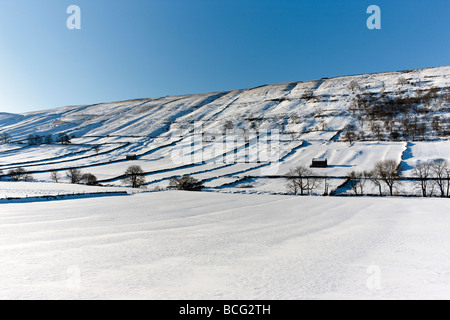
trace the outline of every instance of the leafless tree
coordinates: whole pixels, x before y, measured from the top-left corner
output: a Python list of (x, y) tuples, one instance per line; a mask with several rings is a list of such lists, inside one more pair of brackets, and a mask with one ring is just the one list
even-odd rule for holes
[(8, 177), (9, 176), (11, 181), (19, 182), (20, 181), (32, 181), (33, 179), (32, 175), (27, 172), (24, 168), (18, 167), (20, 168), (10, 170), (8, 173)]
[(425, 123), (420, 123), (422, 124), (419, 124), (416, 130), (417, 130), (417, 136), (420, 136), (424, 141), (425, 137), (427, 131), (427, 127)]
[[(432, 173), (432, 167), (431, 162), (427, 161), (423, 162), (418, 162), (414, 168), (412, 173), (417, 180), (414, 181), (415, 186), (420, 190), (421, 190), (423, 198), (428, 196), (427, 190), (428, 191), (431, 184), (430, 177), (431, 179)], [(430, 196), (432, 195), (431, 193)]]
[(356, 196), (357, 195), (363, 195), (364, 193), (364, 188), (368, 179), (370, 179), (370, 173), (366, 171), (359, 172), (357, 171), (353, 171), (348, 174), (349, 184)]
[(356, 195), (358, 195), (358, 191), (359, 191), (358, 187), (359, 181), (359, 173), (355, 171), (353, 171), (349, 173), (347, 177), (349, 186), (350, 186), (355, 194)]
[(329, 189), (330, 185), (329, 184), (329, 180), (328, 176), (325, 175), (323, 179), (324, 181), (324, 194), (322, 195), (327, 196), (329, 195)]
[(434, 178), (434, 182), (437, 186), (441, 194), (440, 197), (449, 197), (450, 189), (450, 165), (448, 161), (444, 159), (439, 159), (437, 160), (431, 161), (430, 166), (431, 164), (431, 171)]
[(432, 129), (438, 133), (442, 132), (441, 131), (442, 125), (441, 126), (441, 121), (439, 116), (435, 116), (433, 119), (431, 126), (432, 126)]
[(356, 128), (354, 125), (350, 125), (350, 124), (345, 127), (345, 132), (343, 137), (344, 139), (344, 141), (348, 142), (350, 145), (355, 141), (357, 140)]
[(66, 175), (69, 179), (72, 184), (77, 184), (81, 182), (83, 174), (82, 173), (79, 169), (76, 169), (72, 168), (71, 170), (70, 168), (66, 174)]
[(291, 193), (303, 195), (312, 193), (319, 183), (318, 179), (313, 176), (314, 175), (313, 171), (308, 168), (304, 166), (298, 166), (298, 167), (291, 169), (287, 175), (287, 181), (288, 179), (287, 188)]
[(377, 139), (381, 141), (383, 137), (383, 129), (381, 125), (377, 122), (373, 121), (370, 126), (370, 128), (372, 132), (377, 138)]
[(379, 177), (378, 173), (374, 168), (373, 170), (369, 172), (369, 176), (372, 183), (377, 187), (379, 191), (379, 195), (382, 196), (383, 196), (383, 191), (381, 178)]
[(51, 178), (55, 183), (59, 183), (60, 179), (60, 175), (58, 171), (52, 171), (51, 174)]
[(389, 190), (390, 197), (394, 195), (394, 189), (395, 185), (399, 183), (398, 165), (395, 160), (384, 160), (378, 162), (375, 166), (374, 171), (374, 175), (375, 179), (378, 179), (386, 184)]

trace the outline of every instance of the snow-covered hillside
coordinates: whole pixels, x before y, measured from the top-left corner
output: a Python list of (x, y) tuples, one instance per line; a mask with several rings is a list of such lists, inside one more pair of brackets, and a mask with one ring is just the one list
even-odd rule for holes
[[(25, 168), (37, 181), (50, 182), (50, 172), (57, 171), (63, 178), (70, 167), (94, 174), (103, 185), (122, 186), (120, 178), (129, 165), (139, 165), (144, 169), (149, 188), (166, 187), (171, 177), (189, 174), (202, 181), (208, 187), (223, 191), (241, 191), (235, 185), (247, 176), (253, 181), (244, 192), (261, 192), (284, 193), (286, 189), (282, 181), (268, 180), (269, 176), (283, 177), (292, 167), (300, 165), (309, 166), (313, 158), (323, 157), (329, 160), (330, 168), (316, 170), (315, 174), (332, 178), (330, 187), (333, 191), (342, 183), (341, 179), (354, 170), (370, 170), (378, 160), (392, 159), (405, 164), (403, 176), (408, 177), (416, 160), (449, 159), (450, 115), (450, 66), (426, 69), (353, 76), (269, 85), (256, 88), (214, 93), (166, 97), (67, 107), (18, 115), (0, 113), (0, 134), (7, 134), (10, 144), (0, 144), (0, 168), (5, 176), (10, 169)], [(45, 144), (46, 139), (55, 142), (62, 133), (72, 137), (70, 145)], [(37, 145), (27, 145), (30, 134), (41, 137)], [(125, 161), (127, 155), (137, 155), (137, 160)], [(262, 150), (267, 154), (261, 158)]]
[(29, 203), (7, 203), (0, 206), (0, 299), (279, 299), (450, 299), (450, 277), (448, 265), (448, 253), (450, 249), (450, 202), (446, 199), (303, 197), (262, 195), (211, 194), (170, 191), (128, 196)]

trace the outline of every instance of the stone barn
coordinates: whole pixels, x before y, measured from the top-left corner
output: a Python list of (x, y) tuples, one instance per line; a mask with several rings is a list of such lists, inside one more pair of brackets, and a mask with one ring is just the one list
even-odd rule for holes
[(312, 161), (311, 167), (314, 168), (326, 168), (328, 167), (328, 163), (327, 159), (313, 158)]

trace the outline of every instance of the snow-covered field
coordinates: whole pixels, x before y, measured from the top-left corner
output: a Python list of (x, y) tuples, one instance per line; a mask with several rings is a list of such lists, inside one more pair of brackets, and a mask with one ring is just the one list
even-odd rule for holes
[(0, 299), (371, 299), (450, 299), (450, 272), (448, 256), (450, 249), (450, 201), (442, 199), (300, 197), (264, 195), (233, 195), (213, 193), (159, 192), (125, 196), (30, 203), (7, 203), (0, 206)]
[(51, 196), (66, 196), (84, 194), (112, 193), (123, 192), (135, 193), (140, 191), (139, 190), (122, 187), (107, 187), (89, 186), (73, 184), (59, 183), (19, 182), (0, 182), (0, 200), (8, 198), (29, 198)]

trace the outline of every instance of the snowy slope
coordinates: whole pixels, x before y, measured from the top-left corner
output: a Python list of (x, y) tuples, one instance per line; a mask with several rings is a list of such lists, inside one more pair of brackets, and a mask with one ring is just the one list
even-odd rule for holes
[[(387, 159), (402, 160), (405, 165), (403, 175), (408, 177), (409, 171), (417, 161), (423, 159), (448, 158), (449, 135), (442, 135), (430, 129), (432, 117), (438, 117), (444, 126), (449, 126), (450, 120), (449, 108), (450, 66), (436, 68), (350, 76), (301, 82), (284, 83), (234, 91), (133, 100), (119, 102), (67, 107), (18, 115), (0, 113), (0, 133), (8, 133), (13, 143), (0, 146), (0, 168), (4, 174), (11, 169), (22, 167), (31, 173), (37, 181), (50, 182), (50, 171), (58, 171), (63, 175), (70, 168), (78, 168), (96, 175), (103, 183), (113, 186), (122, 186), (120, 178), (129, 165), (140, 165), (145, 172), (149, 186), (166, 186), (171, 177), (187, 174), (195, 175), (210, 187), (219, 187), (247, 176), (283, 175), (296, 165), (308, 165), (314, 157), (327, 157), (332, 166), (325, 170), (317, 170), (316, 174), (339, 178), (354, 170), (370, 170), (377, 161)], [(423, 96), (434, 88), (439, 98), (423, 104), (427, 115), (420, 113), (417, 117), (428, 125), (429, 130), (424, 139), (437, 143), (433, 146), (421, 141), (392, 141), (387, 133), (381, 142), (371, 134), (369, 121), (360, 122), (352, 108), (358, 96), (375, 95), (402, 98)], [(279, 166), (272, 168), (254, 159), (266, 144), (270, 146), (271, 141), (261, 142), (265, 133), (279, 132)], [(61, 132), (75, 137), (69, 146), (51, 145), (27, 147), (25, 143), (28, 134), (51, 135), (55, 139)], [(348, 124), (355, 125), (364, 138), (353, 144), (344, 143), (343, 131)], [(236, 141), (234, 145), (227, 145), (222, 133), (226, 124), (231, 124), (229, 130)], [(221, 158), (247, 152), (249, 158), (229, 163)], [(201, 147), (184, 153), (183, 148), (189, 147), (199, 134), (203, 140)], [(200, 150), (205, 163), (198, 163), (192, 156)], [(403, 115), (396, 115), (396, 130), (401, 130)], [(124, 160), (128, 154), (136, 154), (139, 160), (132, 162)], [(279, 188), (272, 184), (274, 192), (284, 192), (285, 187)], [(358, 84), (356, 89), (352, 87), (352, 83)]]

